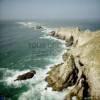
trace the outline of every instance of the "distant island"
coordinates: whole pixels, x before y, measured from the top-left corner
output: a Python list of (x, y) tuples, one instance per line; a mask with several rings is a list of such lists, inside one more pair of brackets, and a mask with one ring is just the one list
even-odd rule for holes
[(48, 83), (48, 87), (53, 87), (51, 88), (55, 91), (60, 91), (68, 89), (68, 87), (72, 87), (73, 85), (73, 88), (68, 91), (70, 92), (66, 93), (66, 95), (65, 100), (72, 100), (73, 97), (77, 98), (77, 100), (100, 100), (100, 30), (92, 32), (88, 30), (82, 31), (78, 28), (58, 28), (48, 34), (54, 37), (65, 41), (65, 45), (70, 48), (63, 54), (63, 62), (57, 65), (54, 65), (48, 73), (48, 75), (45, 79)]

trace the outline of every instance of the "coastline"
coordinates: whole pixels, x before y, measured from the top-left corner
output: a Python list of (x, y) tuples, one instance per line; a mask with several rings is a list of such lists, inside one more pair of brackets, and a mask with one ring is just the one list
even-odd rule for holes
[[(100, 42), (100, 31), (91, 32), (89, 31), (80, 31), (80, 29), (78, 28), (70, 29), (64, 28), (60, 28), (62, 29), (57, 29), (49, 33), (49, 35), (55, 38), (63, 40), (67, 43), (64, 44), (68, 47), (69, 47), (69, 50), (62, 55), (63, 60), (64, 62), (53, 66), (49, 72), (47, 73), (48, 75), (45, 79), (48, 83), (48, 87), (53, 87), (51, 88), (55, 91), (62, 91), (68, 89), (69, 87), (73, 87), (67, 95), (66, 94), (65, 100), (70, 100), (74, 97), (78, 100), (90, 98), (92, 100), (99, 100), (100, 98), (100, 85), (99, 87), (100, 79), (99, 81), (100, 72), (99, 68), (100, 62), (99, 64), (100, 56), (100, 46), (99, 48)], [(98, 52), (98, 53), (95, 52), (99, 51)], [(94, 73), (94, 75), (91, 74)], [(96, 86), (95, 84), (96, 81)], [(95, 83), (94, 81), (95, 79)], [(96, 44), (98, 45), (95, 45)]]
[[(82, 80), (79, 79), (80, 85), (81, 86), (82, 86), (82, 89), (79, 87), (79, 83), (75, 81), (78, 81), (77, 77), (80, 77), (81, 75), (81, 70), (86, 74), (89, 68), (85, 71), (83, 71), (84, 68), (80, 69), (80, 65), (82, 66), (90, 64), (88, 62), (91, 62), (93, 58), (87, 56), (88, 52), (86, 53), (87, 49), (88, 51), (88, 46), (91, 45), (92, 45), (92, 43), (94, 48), (98, 47), (99, 39), (99, 34), (98, 36), (99, 31), (96, 31), (92, 32), (88, 30), (84, 31), (82, 31), (78, 28), (48, 28), (43, 26), (43, 31), (42, 29), (38, 29), (31, 27), (32, 29), (32, 34), (35, 32), (33, 31), (42, 32), (40, 38), (38, 35), (38, 39), (42, 39), (48, 41), (56, 41), (54, 42), (49, 44), (53, 46), (52, 52), (55, 52), (53, 51), (55, 48), (55, 51), (59, 49), (59, 47), (61, 48), (57, 54), (51, 58), (45, 57), (45, 59), (49, 61), (50, 59), (52, 64), (44, 66), (44, 68), (33, 66), (30, 70), (30, 66), (25, 69), (21, 70), (20, 70), (18, 66), (18, 69), (3, 69), (4, 75), (4, 79), (0, 81), (4, 82), (8, 89), (10, 88), (8, 87), (18, 88), (20, 91), (20, 87), (24, 87), (22, 92), (19, 91), (19, 94), (17, 98), (20, 100), (29, 98), (30, 99), (34, 99), (32, 98), (38, 99), (42, 98), (44, 100), (64, 100), (64, 96), (65, 98), (65, 100), (69, 98), (74, 99), (81, 93), (82, 94), (84, 87), (84, 86), (81, 85), (81, 80), (86, 83), (84, 75)], [(36, 72), (36, 75), (31, 79), (23, 81), (14, 81), (18, 76), (26, 73), (31, 71), (33, 69), (33, 67)], [(91, 74), (89, 78), (90, 80), (89, 82), (93, 82), (91, 80), (94, 80), (94, 83), (98, 86), (98, 90), (99, 88), (98, 84), (95, 80), (96, 75), (97, 71), (99, 74), (99, 67), (97, 67), (96, 72), (95, 71), (94, 72), (95, 68), (91, 69), (93, 71), (88, 73)], [(69, 34), (66, 38), (62, 36), (62, 32), (64, 36), (64, 34)], [(77, 92), (74, 97), (72, 91), (76, 91)], [(59, 46), (57, 47), (53, 45), (55, 45), (56, 42), (57, 42)], [(85, 58), (92, 58), (88, 61), (87, 59), (85, 61)], [(91, 46), (89, 47), (90, 52), (92, 50)], [(99, 56), (99, 49), (95, 50), (98, 51), (98, 55), (96, 56)], [(83, 90), (78, 93), (78, 89), (78, 88), (80, 88), (79, 90)], [(44, 80), (46, 80), (45, 77), (49, 77), (47, 78), (47, 82)], [(54, 36), (52, 35), (52, 31), (55, 31), (53, 32)], [(93, 38), (95, 38), (98, 40), (93, 40)], [(51, 57), (51, 53), (49, 51), (49, 53)], [(80, 57), (78, 56), (79, 57), (76, 56), (80, 54)], [(94, 45), (93, 43), (98, 44), (96, 45)], [(93, 78), (94, 79), (90, 79), (92, 76)], [(95, 100), (100, 100), (98, 99), (92, 99)], [(26, 88), (27, 86), (27, 90), (24, 90)], [(85, 88), (87, 92), (87, 90), (90, 90)], [(86, 57), (84, 57), (84, 54), (85, 54)], [(92, 56), (95, 58), (95, 55)], [(31, 28), (27, 26), (29, 29)], [(84, 50), (86, 50), (85, 53), (84, 52)], [(79, 72), (80, 70), (80, 74), (79, 76)], [(78, 33), (77, 34), (77, 35), (74, 34)], [(75, 78), (72, 77), (75, 76)], [(84, 99), (83, 96), (82, 99)], [(55, 33), (58, 32), (57, 34)], [(97, 65), (99, 66), (100, 64)], [(97, 86), (96, 89), (97, 91)], [(68, 60), (69, 58), (69, 62)], [(78, 66), (79, 64), (79, 68)]]

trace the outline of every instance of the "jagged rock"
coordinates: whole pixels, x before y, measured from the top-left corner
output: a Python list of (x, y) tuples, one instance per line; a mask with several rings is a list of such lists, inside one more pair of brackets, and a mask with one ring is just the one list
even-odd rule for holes
[(66, 39), (66, 44), (64, 44), (68, 47), (73, 45), (73, 44), (74, 39), (72, 35), (67, 41)]
[(62, 55), (63, 61), (66, 61), (68, 58), (69, 54), (67, 52)]
[(25, 80), (32, 78), (34, 75), (35, 73), (36, 75), (36, 71), (34, 70), (31, 71), (26, 73), (25, 73), (21, 75), (18, 75), (17, 79), (16, 79), (13, 81)]
[(50, 86), (54, 89), (52, 90), (60, 91), (66, 86), (67, 88), (66, 80), (69, 80), (70, 76), (70, 75), (75, 67), (74, 64), (74, 60), (72, 55), (69, 55), (68, 59), (65, 63), (61, 64), (60, 64), (56, 66), (49, 72), (47, 73), (49, 74), (46, 78), (45, 80), (48, 82), (49, 86)]
[(56, 32), (55, 31), (51, 31), (49, 34), (52, 36), (55, 36)]
[(61, 29), (56, 33), (55, 37), (62, 39), (62, 36), (65, 36), (65, 41), (71, 41), (70, 43), (72, 44), (69, 51), (63, 55), (63, 61), (65, 62), (60, 65), (57, 65), (48, 72), (48, 75), (45, 80), (47, 81), (49, 86), (51, 86), (53, 90), (58, 91), (60, 91), (64, 89), (67, 89), (67, 87), (72, 86), (74, 86), (74, 88), (66, 95), (65, 100), (72, 100), (73, 96), (76, 96), (77, 100), (83, 100), (87, 99), (96, 100), (100, 100), (100, 63), (100, 31), (90, 32), (89, 30), (88, 32), (86, 31), (82, 32), (78, 29), (68, 30), (70, 29)]
[(56, 69), (58, 67), (64, 64), (62, 63), (55, 65), (51, 67), (50, 67), (51, 69), (47, 74), (53, 73), (51, 72)]

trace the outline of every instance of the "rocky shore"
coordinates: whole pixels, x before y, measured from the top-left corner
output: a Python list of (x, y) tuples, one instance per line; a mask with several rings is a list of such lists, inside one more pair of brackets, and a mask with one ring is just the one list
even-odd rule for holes
[(65, 100), (72, 100), (73, 96), (74, 98), (75, 96), (76, 100), (100, 100), (100, 31), (90, 32), (92, 31), (82, 31), (78, 28), (74, 28), (70, 29), (66, 28), (59, 28), (49, 33), (49, 35), (53, 36), (54, 37), (65, 41), (66, 43), (65, 45), (69, 47), (69, 51), (68, 49), (67, 52), (63, 54), (63, 62), (57, 65), (54, 65), (48, 73), (47, 77), (44, 79), (48, 82), (48, 86), (53, 88), (52, 89), (55, 91), (60, 91), (65, 90), (69, 87), (73, 86), (73, 88), (67, 93), (66, 94)]

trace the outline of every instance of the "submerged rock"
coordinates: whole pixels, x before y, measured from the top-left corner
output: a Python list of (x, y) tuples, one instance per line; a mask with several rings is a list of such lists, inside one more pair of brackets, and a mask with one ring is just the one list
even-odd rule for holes
[(34, 70), (31, 71), (26, 73), (25, 73), (21, 75), (19, 75), (18, 74), (17, 79), (16, 79), (13, 81), (25, 80), (32, 78), (34, 75), (35, 73), (36, 75), (36, 71)]
[(43, 29), (43, 27), (39, 25), (38, 26), (37, 24), (36, 29)]

